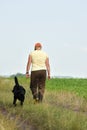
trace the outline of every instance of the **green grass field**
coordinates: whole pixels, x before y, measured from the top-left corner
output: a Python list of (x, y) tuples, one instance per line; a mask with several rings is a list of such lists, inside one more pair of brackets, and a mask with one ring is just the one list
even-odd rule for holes
[(47, 130), (87, 130), (87, 79), (58, 79), (56, 78), (49, 80), (46, 81), (46, 87), (44, 96), (43, 103), (39, 104), (34, 104), (34, 101), (33, 101), (31, 92), (29, 88), (29, 79), (27, 79), (24, 77), (18, 77), (19, 83), (25, 87), (26, 91), (25, 101), (23, 107), (20, 106), (19, 102), (18, 100), (17, 105), (15, 108), (12, 104), (13, 99), (13, 95), (11, 91), (14, 85), (14, 79), (12, 78), (1, 77), (0, 80), (0, 130)]

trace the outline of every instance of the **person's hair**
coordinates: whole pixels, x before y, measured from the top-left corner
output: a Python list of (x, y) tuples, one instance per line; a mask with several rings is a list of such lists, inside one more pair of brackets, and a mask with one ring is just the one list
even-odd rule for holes
[(42, 47), (41, 43), (36, 43), (34, 47), (34, 49), (35, 51), (37, 47), (43, 48)]

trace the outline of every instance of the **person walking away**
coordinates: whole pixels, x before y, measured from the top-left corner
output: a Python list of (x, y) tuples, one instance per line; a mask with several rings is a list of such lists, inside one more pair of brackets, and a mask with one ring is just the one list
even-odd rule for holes
[[(45, 53), (47, 52), (42, 51), (42, 44), (40, 43), (36, 43), (34, 47), (34, 51), (32, 51), (29, 55), (26, 68), (26, 78), (30, 77), (30, 88), (32, 92), (33, 98), (35, 101), (36, 102), (42, 102), (45, 89), (46, 78), (47, 76), (49, 80), (50, 78), (50, 69), (49, 58), (47, 54)], [(31, 73), (31, 77), (30, 75)]]

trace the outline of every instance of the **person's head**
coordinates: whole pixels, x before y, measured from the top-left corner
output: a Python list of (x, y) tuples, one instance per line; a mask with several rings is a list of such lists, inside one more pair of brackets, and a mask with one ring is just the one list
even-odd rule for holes
[(34, 47), (34, 50), (40, 50), (42, 47), (41, 43), (36, 43)]

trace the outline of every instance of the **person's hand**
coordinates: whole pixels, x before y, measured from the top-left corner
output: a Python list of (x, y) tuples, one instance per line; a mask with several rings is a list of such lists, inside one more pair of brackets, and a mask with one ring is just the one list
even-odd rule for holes
[(50, 75), (48, 75), (48, 80), (50, 80)]
[(26, 78), (29, 78), (30, 77), (28, 72), (26, 72)]
[(26, 78), (29, 78), (29, 74), (26, 74)]

